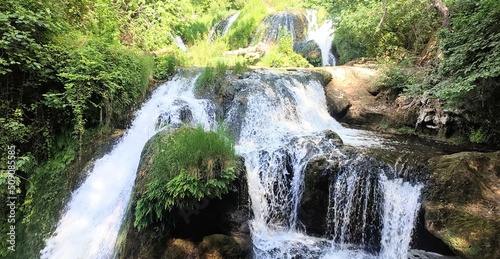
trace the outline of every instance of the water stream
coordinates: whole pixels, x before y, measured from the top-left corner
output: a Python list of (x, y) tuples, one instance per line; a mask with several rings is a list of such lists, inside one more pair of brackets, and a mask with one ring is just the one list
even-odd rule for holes
[(307, 10), (308, 29), (307, 40), (314, 40), (318, 45), (321, 50), (322, 56), (322, 66), (336, 66), (336, 61), (335, 56), (331, 53), (332, 43), (334, 38), (334, 34), (333, 21), (328, 19), (320, 26), (318, 26), (317, 19), (317, 10)]
[[(244, 87), (235, 99), (228, 114), (227, 123), (241, 122), (237, 151), (245, 158), (251, 207), (254, 216), (250, 222), (255, 258), (344, 258), (404, 258), (408, 251), (413, 225), (419, 205), (420, 185), (411, 185), (396, 177), (388, 179), (387, 175), (398, 175), (390, 166), (376, 167), (367, 159), (363, 157), (352, 159), (343, 154), (335, 144), (325, 138), (324, 130), (332, 130), (339, 134), (345, 143), (356, 146), (372, 146), (380, 144), (380, 140), (366, 132), (344, 128), (328, 114), (322, 85), (318, 81), (310, 79), (298, 72), (278, 75), (274, 72), (264, 71), (256, 73), (240, 82)], [(332, 238), (321, 238), (309, 236), (299, 227), (297, 212), (303, 190), (304, 169), (309, 161), (322, 156), (341, 162), (341, 169), (336, 181), (332, 183), (330, 196), (331, 204), (328, 217), (332, 227)], [(382, 248), (371, 251), (365, 249), (374, 245)], [(403, 206), (400, 199), (404, 197), (410, 204)]]
[(215, 117), (212, 103), (207, 100), (201, 100), (195, 99), (192, 90), (195, 81), (192, 77), (184, 78), (180, 77), (160, 86), (151, 97), (136, 113), (136, 117), (131, 126), (122, 138), (120, 142), (115, 145), (112, 151), (97, 161), (80, 187), (72, 194), (53, 235), (46, 242), (46, 246), (41, 252), (41, 258), (80, 258), (84, 259), (95, 258), (112, 258), (119, 229), (130, 198), (142, 149), (145, 144), (158, 130), (158, 126), (164, 120), (173, 125), (180, 123), (180, 114), (187, 106), (192, 114), (194, 124), (202, 124), (207, 130), (214, 123)]
[[(328, 114), (323, 87), (319, 82), (307, 72), (279, 72), (267, 70), (259, 70), (247, 74), (235, 83), (237, 90), (223, 120), (233, 129), (237, 138), (236, 151), (245, 158), (250, 202), (253, 216), (250, 223), (255, 258), (404, 258), (408, 250), (419, 201), (421, 185), (404, 182), (390, 166), (374, 166), (370, 159), (362, 157), (351, 157), (343, 153), (336, 142), (325, 137), (325, 130), (331, 130), (340, 135), (344, 143), (359, 147), (380, 146), (382, 141), (371, 133), (344, 128)], [(118, 231), (130, 197), (142, 149), (147, 140), (158, 131), (158, 125), (176, 126), (182, 123), (182, 115), (188, 110), (193, 124), (202, 124), (208, 131), (215, 122), (216, 107), (211, 101), (195, 99), (193, 92), (194, 76), (179, 77), (159, 87), (137, 113), (131, 127), (112, 151), (97, 161), (84, 182), (73, 194), (52, 237), (46, 240), (46, 246), (41, 252), (41, 258), (112, 258)], [(297, 213), (303, 193), (304, 171), (309, 161), (320, 156), (327, 157), (330, 162), (338, 161), (340, 168), (336, 181), (332, 182), (327, 216), (332, 227), (331, 235), (322, 237), (309, 236), (301, 226)], [(368, 249), (374, 246), (379, 249)]]

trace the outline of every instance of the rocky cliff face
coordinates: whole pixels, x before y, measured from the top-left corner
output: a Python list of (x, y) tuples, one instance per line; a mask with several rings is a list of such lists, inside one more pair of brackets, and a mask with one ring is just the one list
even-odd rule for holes
[(446, 156), (437, 157), (430, 160), (431, 173), (425, 205), (425, 224), (427, 229), (436, 236), (443, 240), (456, 254), (468, 258), (500, 258), (500, 152), (489, 153), (465, 152)]

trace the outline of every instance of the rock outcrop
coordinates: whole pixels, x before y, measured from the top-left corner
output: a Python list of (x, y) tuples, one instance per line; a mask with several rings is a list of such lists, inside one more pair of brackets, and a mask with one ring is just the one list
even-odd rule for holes
[(331, 73), (332, 79), (325, 88), (327, 104), (330, 115), (338, 121), (353, 125), (358, 125), (377, 130), (393, 129), (392, 132), (407, 131), (442, 137), (451, 137), (460, 132), (460, 125), (469, 119), (459, 110), (444, 109), (442, 103), (437, 100), (422, 98), (399, 96), (398, 89), (385, 89), (380, 83), (381, 72), (375, 69), (357, 66), (338, 66), (334, 67), (322, 68)]
[(153, 179), (151, 171), (154, 161), (160, 154), (155, 147), (159, 141), (166, 141), (169, 131), (160, 131), (148, 141), (142, 153), (140, 163), (129, 209), (121, 230), (117, 248), (117, 258), (250, 258), (251, 244), (248, 223), (249, 215), (248, 204), (248, 195), (244, 167), (241, 160), (237, 170), (238, 178), (233, 182), (235, 189), (219, 198), (215, 197), (206, 197), (193, 207), (188, 210), (171, 211), (166, 217), (170, 222), (175, 218), (175, 223), (167, 222), (157, 222), (139, 231), (134, 226), (136, 204), (140, 195), (146, 191), (148, 185)]
[(322, 66), (322, 55), (321, 50), (317, 43), (312, 40), (310, 40), (306, 42), (298, 43), (294, 44), (293, 48), (295, 52), (301, 55), (312, 65), (316, 67), (318, 67)]
[(487, 153), (469, 152), (464, 152), (451, 155), (437, 157), (430, 160), (431, 175), (424, 205), (425, 211), (425, 220), (426, 228), (433, 234), (445, 242), (456, 254), (466, 258), (500, 258), (500, 152)]

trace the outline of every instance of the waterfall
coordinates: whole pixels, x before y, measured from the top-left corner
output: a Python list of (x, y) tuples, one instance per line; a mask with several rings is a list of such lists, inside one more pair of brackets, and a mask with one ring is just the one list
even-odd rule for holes
[(336, 66), (336, 61), (335, 56), (332, 54), (331, 49), (334, 36), (333, 23), (331, 20), (326, 19), (321, 26), (318, 26), (317, 21), (317, 10), (307, 10), (308, 29), (307, 40), (314, 40), (318, 45), (321, 50), (322, 56), (322, 66)]
[(221, 37), (225, 35), (228, 31), (229, 29), (239, 16), (240, 12), (236, 12), (231, 14), (219, 21), (211, 28), (208, 39), (210, 41), (214, 41), (217, 37)]
[(252, 40), (252, 44), (256, 44), (257, 42), (270, 43), (275, 43), (283, 32), (283, 30), (290, 34), (294, 42), (303, 41), (307, 29), (306, 20), (305, 14), (299, 11), (295, 10), (293, 11), (284, 11), (276, 13), (266, 16), (257, 28), (255, 32), (254, 36)]
[[(247, 73), (231, 83), (235, 90), (233, 98), (223, 105), (226, 111), (224, 121), (236, 137), (236, 150), (245, 160), (252, 218), (249, 222), (255, 257), (260, 259), (275, 258), (404, 258), (408, 250), (422, 186), (405, 182), (397, 176), (398, 172), (392, 167), (361, 155), (345, 154), (339, 143), (327, 137), (327, 130), (332, 130), (341, 136), (345, 144), (358, 147), (381, 146), (381, 140), (371, 133), (345, 128), (328, 114), (323, 86), (315, 76), (305, 71), (282, 72), (267, 70), (257, 70)], [(165, 126), (176, 127), (183, 123), (202, 124), (207, 131), (214, 126), (217, 108), (213, 102), (195, 98), (193, 92), (195, 76), (179, 76), (160, 86), (137, 112), (131, 127), (107, 155), (97, 160), (84, 182), (72, 195), (52, 236), (46, 240), (46, 246), (41, 252), (41, 258), (112, 258), (119, 228), (130, 198), (142, 149), (148, 139)], [(327, 162), (338, 166), (329, 183), (329, 202), (326, 215), (328, 234), (322, 237), (308, 235), (299, 219), (298, 212), (304, 192), (304, 174), (309, 161), (325, 156)]]
[[(387, 173), (394, 175), (394, 170), (388, 166), (381, 166), (372, 159), (357, 158), (352, 159), (343, 154), (335, 143), (325, 138), (324, 130), (333, 130), (339, 134), (347, 144), (358, 146), (363, 145), (378, 145), (376, 138), (364, 132), (346, 129), (328, 115), (323, 87), (318, 81), (297, 72), (287, 74), (267, 71), (252, 72), (238, 83), (241, 89), (236, 95), (226, 117), (226, 122), (239, 130), (237, 146), (237, 152), (244, 157), (247, 171), (248, 188), (253, 216), (250, 222), (255, 258), (350, 258), (403, 258), (407, 252), (420, 192), (420, 187), (404, 183), (399, 179), (388, 180), (384, 178)], [(303, 191), (304, 170), (308, 162), (320, 156), (325, 156), (332, 160), (341, 160), (341, 168), (331, 187), (330, 197), (331, 205), (328, 211), (329, 224), (333, 238), (308, 236), (301, 228), (296, 214)], [(407, 197), (417, 203), (410, 206), (402, 205), (392, 197)], [(404, 222), (399, 222), (398, 217), (405, 218)]]
[(179, 35), (175, 35), (175, 37), (173, 37), (173, 43), (180, 49), (184, 52), (187, 52), (188, 50), (188, 49), (184, 43), (182, 39)]
[(165, 122), (173, 124), (180, 121), (183, 111), (188, 107), (191, 112), (193, 123), (197, 125), (201, 124), (208, 130), (214, 122), (215, 116), (212, 103), (207, 100), (195, 100), (192, 90), (194, 83), (194, 77), (178, 78), (160, 86), (151, 97), (137, 112), (131, 127), (108, 154), (96, 161), (85, 180), (78, 189), (73, 192), (53, 235), (46, 242), (46, 246), (41, 252), (41, 258), (112, 258), (119, 228), (130, 198), (142, 149), (148, 139), (158, 131), (158, 125)]

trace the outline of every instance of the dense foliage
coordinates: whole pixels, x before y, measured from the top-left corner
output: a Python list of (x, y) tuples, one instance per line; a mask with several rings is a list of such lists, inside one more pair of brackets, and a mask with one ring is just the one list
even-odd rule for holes
[(344, 9), (340, 12), (340, 20), (335, 33), (335, 42), (340, 58), (339, 63), (343, 64), (351, 60), (362, 57), (368, 57), (399, 60), (407, 57), (411, 58), (420, 54), (431, 37), (438, 27), (438, 22), (435, 11), (428, 0), (405, 0), (403, 1), (352, 1), (348, 8)]
[(152, 163), (147, 169), (150, 180), (145, 191), (139, 195), (135, 209), (135, 220), (134, 224), (139, 230), (152, 224), (164, 221), (175, 224), (175, 218), (182, 211), (191, 209), (204, 198), (220, 197), (231, 190), (232, 182), (236, 177), (235, 173), (236, 159), (234, 148), (234, 143), (228, 136), (222, 128), (216, 131), (205, 132), (202, 127), (193, 128), (183, 127), (165, 136), (153, 138), (154, 142), (149, 144), (152, 157)]

